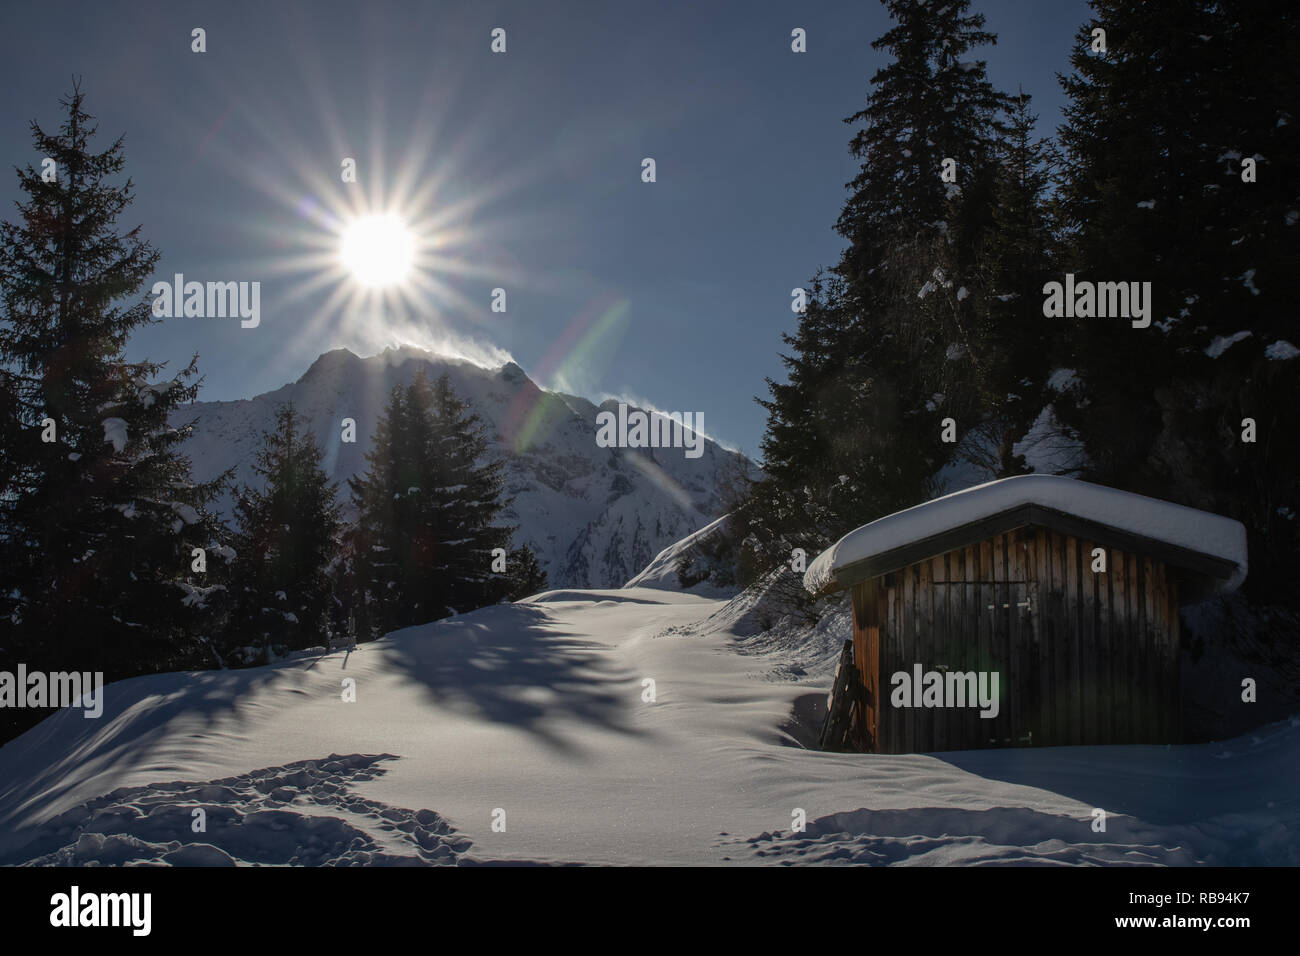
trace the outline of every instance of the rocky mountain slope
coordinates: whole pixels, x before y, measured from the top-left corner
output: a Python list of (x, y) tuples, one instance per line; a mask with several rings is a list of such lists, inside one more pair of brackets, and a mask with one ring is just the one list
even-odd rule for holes
[[(541, 389), (514, 362), (495, 369), (406, 347), (364, 359), (343, 348), (322, 354), (298, 381), (247, 400), (194, 403), (177, 411), (173, 424), (196, 420), (195, 433), (185, 446), (198, 480), (207, 480), (234, 465), (237, 483), (253, 483), (252, 460), (280, 405), (290, 401), (308, 422), (324, 453), (324, 464), (351, 516), (346, 479), (364, 469), (374, 425), (394, 385), (409, 383), (422, 367), (431, 379), (446, 371), (459, 396), (472, 402), (490, 433), (492, 453), (506, 458), (507, 493), (515, 498), (505, 518), (519, 527), (514, 544), (528, 543), (548, 572), (550, 587), (618, 587), (642, 570), (662, 549), (708, 524), (725, 510), (718, 492), (727, 475), (752, 464), (707, 439), (702, 456), (688, 459), (682, 448), (598, 448), (596, 417), (601, 408), (617, 410), (615, 401), (598, 406), (585, 399)], [(356, 420), (356, 443), (342, 442), (344, 418)], [(218, 506), (229, 517), (231, 500), (228, 495)]]

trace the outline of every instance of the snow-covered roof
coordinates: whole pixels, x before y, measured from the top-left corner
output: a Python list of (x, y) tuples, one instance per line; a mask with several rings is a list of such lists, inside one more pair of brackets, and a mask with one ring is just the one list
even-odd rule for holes
[[(1231, 563), (1236, 569), (1211, 585), (1211, 591), (1223, 592), (1235, 589), (1247, 576), (1246, 530), (1242, 524), (1230, 518), (1173, 503), (1065, 477), (1034, 474), (1003, 479), (976, 486), (888, 515), (850, 532), (816, 558), (804, 573), (804, 586), (814, 594), (840, 589), (852, 582), (841, 582), (839, 572), (847, 567), (1021, 507), (1033, 504), (1123, 532)], [(957, 545), (948, 544), (934, 553), (942, 553)]]

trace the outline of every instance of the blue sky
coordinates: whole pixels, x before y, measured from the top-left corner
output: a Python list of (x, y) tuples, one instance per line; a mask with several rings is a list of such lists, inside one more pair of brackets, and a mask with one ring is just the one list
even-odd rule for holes
[[(765, 418), (753, 397), (766, 394), (764, 377), (782, 378), (780, 334), (795, 327), (789, 292), (836, 259), (843, 244), (832, 229), (855, 171), (843, 118), (861, 107), (882, 57), (869, 44), (888, 27), (883, 7), (872, 0), (844, 3), (534, 3), (48, 3), (7, 6), (0, 18), (5, 44), (0, 135), (6, 165), (38, 164), (26, 128), (32, 118), (53, 130), (60, 118), (57, 101), (79, 74), (103, 144), (121, 133), (138, 198), (119, 225), (137, 225), (162, 254), (158, 278), (261, 282), (261, 324), (244, 330), (237, 319), (173, 318), (136, 333), (128, 352), (181, 364), (198, 351), (205, 399), (248, 397), (296, 379), (319, 353), (342, 345), (367, 355), (391, 342), (450, 347), (487, 359), (508, 353), (539, 383), (593, 397), (624, 394), (662, 409), (701, 412), (707, 433), (756, 456)], [(437, 243), (424, 290), (405, 303), (339, 305), (350, 280), (307, 258), (331, 259), (339, 208), (361, 197), (376, 205), (408, 199), (413, 229)], [(1084, 0), (985, 0), (975, 3), (1000, 41), (981, 54), (996, 85), (1030, 92), (1044, 132), (1056, 127), (1063, 102), (1054, 74), (1065, 71), (1074, 31), (1089, 15)], [(338, 173), (343, 156), (358, 160), (359, 183), (343, 184)], [(9, 175), (0, 186), (8, 219), (19, 192)], [(790, 52), (792, 28), (807, 30), (808, 53)], [(490, 31), (506, 29), (507, 53), (490, 53)], [(641, 182), (642, 157), (656, 159), (657, 183)], [(507, 312), (489, 310), (494, 287), (507, 289)], [(192, 28), (207, 31), (207, 53), (191, 52)]]

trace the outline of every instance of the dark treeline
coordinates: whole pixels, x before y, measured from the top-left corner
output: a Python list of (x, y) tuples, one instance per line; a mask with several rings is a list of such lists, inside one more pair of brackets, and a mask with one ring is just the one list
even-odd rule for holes
[[(173, 427), (198, 392), (197, 356), (171, 378), (160, 363), (125, 361), (124, 348), (131, 331), (155, 320), (142, 291), (160, 256), (134, 229), (119, 235), (116, 222), (132, 200), (132, 183), (113, 184), (125, 165), (121, 139), (93, 151), (94, 123), (75, 89), (57, 134), (31, 124), (36, 155), (54, 160), (53, 177), (29, 165), (17, 172), (23, 195), (15, 222), (0, 223), (0, 563), (0, 670), (12, 672), (20, 662), (31, 671), (102, 671), (106, 681), (149, 672), (261, 663), (291, 650), (373, 636), (545, 589), (545, 576), (528, 548), (508, 553), (513, 528), (496, 523), (506, 505), (500, 463), (486, 463), (483, 426), (443, 379), (394, 389), (378, 424), (367, 470), (348, 489), (359, 519), (345, 524), (339, 490), (328, 480), (308, 424), (288, 405), (262, 440), (254, 468), (259, 485), (235, 489), (234, 521), (227, 527), (211, 506), (232, 482), (229, 473), (210, 483), (195, 482), (181, 447), (194, 423)], [(0, 742), (49, 714), (49, 709), (0, 708)]]
[[(856, 129), (849, 148), (862, 165), (835, 227), (848, 243), (839, 262), (812, 278), (808, 308), (786, 339), (788, 382), (768, 381), (765, 478), (750, 487), (735, 509), (739, 565), (748, 581), (791, 561), (793, 548), (813, 555), (850, 529), (948, 490), (1035, 470), (1065, 474), (1231, 516), (1248, 527), (1251, 570), (1242, 596), (1257, 607), (1296, 608), (1297, 514), (1300, 509), (1300, 322), (1300, 178), (1296, 107), (1300, 100), (1300, 9), (1288, 2), (1094, 0), (1092, 18), (1078, 28), (1068, 69), (1060, 78), (1069, 105), (1056, 136), (1036, 138), (1029, 91), (993, 89), (979, 55), (995, 39), (967, 0), (886, 0), (893, 27), (873, 43), (889, 60), (873, 77), (864, 108), (845, 120)], [(1046, 317), (1044, 285), (1070, 275), (1083, 282), (1151, 283), (1149, 327), (1120, 318)], [(792, 598), (802, 595), (797, 575), (785, 574)], [(1273, 637), (1280, 645), (1295, 638), (1281, 627)]]

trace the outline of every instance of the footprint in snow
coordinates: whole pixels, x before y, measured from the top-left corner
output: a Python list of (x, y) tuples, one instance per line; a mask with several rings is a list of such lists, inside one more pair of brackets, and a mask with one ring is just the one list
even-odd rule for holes
[[(43, 866), (132, 865), (219, 866), (248, 865), (346, 866), (351, 865), (456, 865), (471, 844), (434, 811), (395, 807), (351, 793), (351, 785), (386, 773), (383, 762), (398, 759), (392, 755), (331, 755), (323, 759), (307, 760), (207, 782), (172, 782), (120, 789), (77, 806), (48, 821), (17, 859), (3, 862)], [(205, 832), (192, 832), (196, 809), (204, 810)]]

